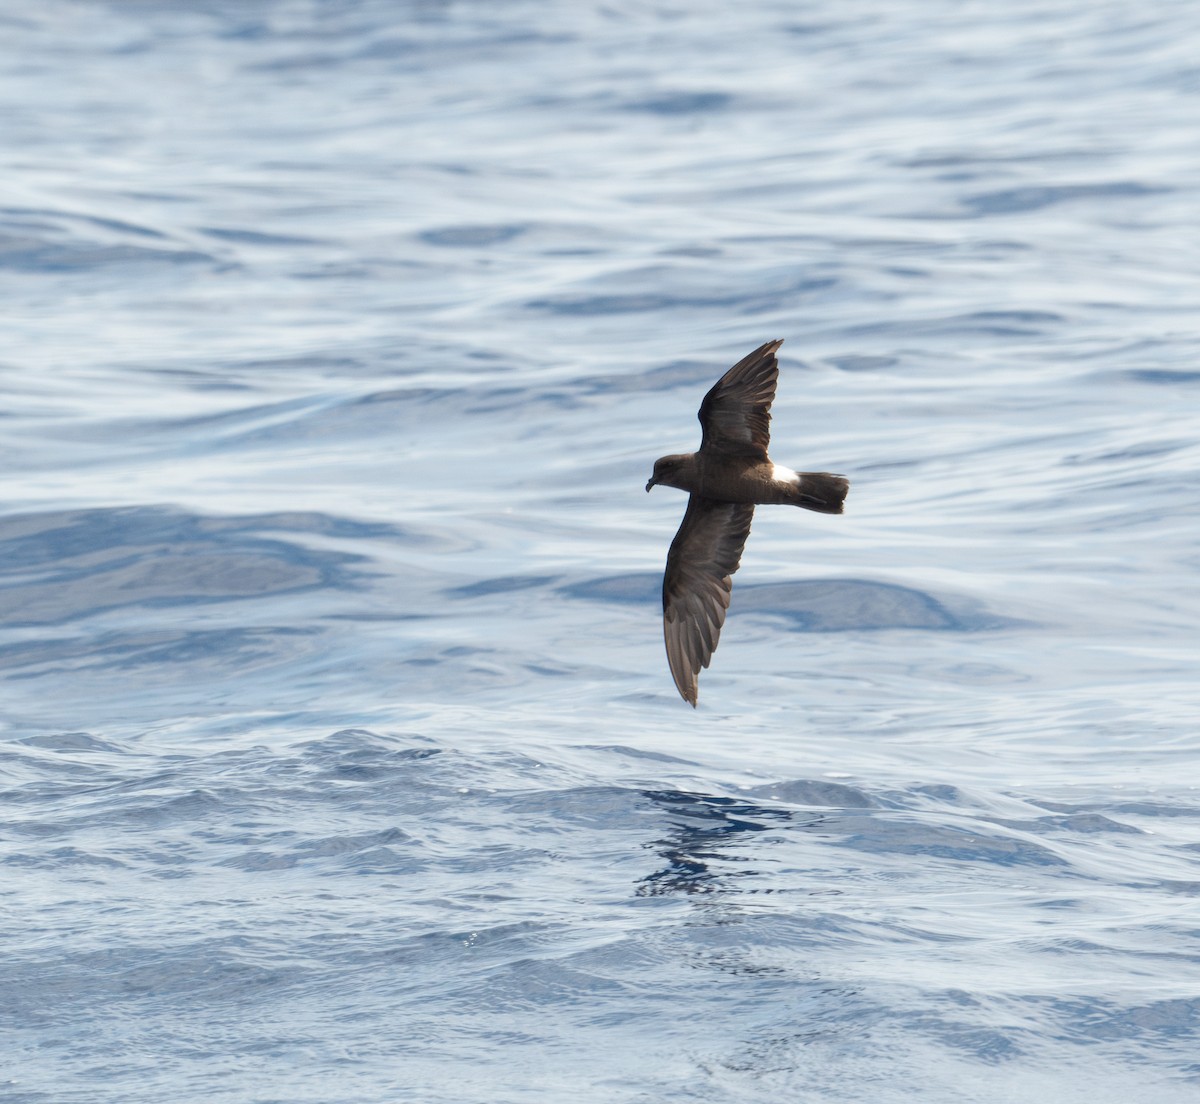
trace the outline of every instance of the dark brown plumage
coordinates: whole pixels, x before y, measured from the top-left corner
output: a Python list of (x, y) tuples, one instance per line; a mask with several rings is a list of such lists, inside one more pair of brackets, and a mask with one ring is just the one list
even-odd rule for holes
[(774, 464), (768, 456), (770, 412), (778, 377), (777, 353), (781, 340), (766, 343), (733, 366), (707, 393), (698, 411), (702, 429), (701, 449), (695, 453), (670, 455), (657, 460), (646, 490), (660, 484), (690, 492), (686, 513), (668, 554), (663, 586), (664, 632), (668, 660), (674, 680), (684, 700), (697, 705), (699, 671), (709, 666), (729, 606), (732, 574), (737, 572), (756, 504), (787, 504), (825, 513), (841, 513), (849, 482), (843, 476), (826, 473), (797, 473)]

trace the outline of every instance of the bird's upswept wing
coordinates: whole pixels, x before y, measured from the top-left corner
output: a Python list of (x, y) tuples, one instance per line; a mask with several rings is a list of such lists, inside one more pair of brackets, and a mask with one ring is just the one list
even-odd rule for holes
[(698, 694), (697, 676), (702, 667), (707, 668), (717, 644), (730, 599), (732, 573), (737, 571), (754, 513), (754, 504), (719, 502), (693, 494), (668, 554), (663, 586), (664, 636), (671, 673), (682, 697), (695, 707)]
[(778, 374), (777, 351), (783, 340), (774, 340), (763, 345), (734, 365), (707, 393), (700, 407), (698, 416), (703, 429), (701, 451), (714, 451), (766, 461), (769, 441), (770, 407), (775, 396)]

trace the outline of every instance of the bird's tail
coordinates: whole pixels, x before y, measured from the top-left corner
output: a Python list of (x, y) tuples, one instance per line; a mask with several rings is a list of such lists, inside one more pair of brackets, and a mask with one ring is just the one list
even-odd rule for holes
[(849, 486), (848, 480), (844, 476), (828, 473), (800, 472), (793, 500), (795, 505), (814, 511), (832, 514), (841, 514)]

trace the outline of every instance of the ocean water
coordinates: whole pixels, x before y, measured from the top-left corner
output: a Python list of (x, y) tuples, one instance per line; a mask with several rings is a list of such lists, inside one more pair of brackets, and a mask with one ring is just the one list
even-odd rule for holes
[[(0, 3), (0, 939), (0, 1101), (8, 1102), (478, 1102), (1189, 1102), (1200, 1098), (1200, 279), (1197, 15), (1189, 2), (608, 2), (294, 0), (102, 2)], [(693, 712), (676, 695), (663, 655), (658, 587), (684, 496), (642, 489), (655, 456), (696, 446), (700, 397), (736, 358), (784, 337), (771, 452), (780, 464), (846, 473), (853, 486), (842, 518), (764, 507), (754, 522), (722, 641)]]

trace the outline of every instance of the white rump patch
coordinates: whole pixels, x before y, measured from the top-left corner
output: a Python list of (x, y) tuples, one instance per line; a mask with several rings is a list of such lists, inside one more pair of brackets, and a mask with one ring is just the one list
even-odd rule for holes
[(773, 464), (772, 476), (775, 481), (797, 485), (800, 483), (800, 477), (794, 470), (778, 464)]

